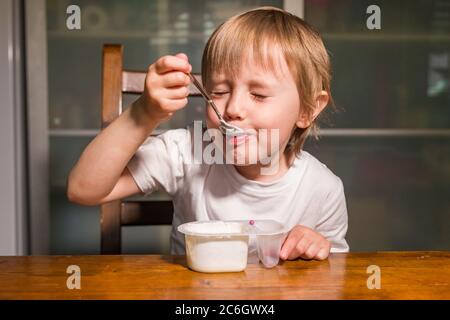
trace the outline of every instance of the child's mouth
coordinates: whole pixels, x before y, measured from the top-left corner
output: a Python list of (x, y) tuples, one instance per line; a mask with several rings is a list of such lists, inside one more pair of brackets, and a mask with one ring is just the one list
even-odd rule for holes
[(234, 136), (229, 138), (230, 143), (234, 145), (235, 146), (240, 145), (248, 141), (249, 140), (249, 136), (247, 135), (241, 135), (239, 136)]

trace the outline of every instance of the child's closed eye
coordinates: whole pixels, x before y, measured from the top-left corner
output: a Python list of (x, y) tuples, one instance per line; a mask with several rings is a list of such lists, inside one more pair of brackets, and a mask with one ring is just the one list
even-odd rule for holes
[(251, 93), (252, 98), (257, 101), (263, 101), (268, 98), (268, 96), (256, 93)]
[(228, 91), (213, 91), (212, 90), (211, 95), (215, 97), (220, 97), (225, 95), (229, 93)]

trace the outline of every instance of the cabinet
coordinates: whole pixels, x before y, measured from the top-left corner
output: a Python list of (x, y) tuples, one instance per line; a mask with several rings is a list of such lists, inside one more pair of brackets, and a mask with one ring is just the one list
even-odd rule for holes
[(450, 89), (449, 85), (450, 35), (450, 1), (377, 1), (381, 15), (381, 30), (369, 30), (365, 24), (369, 14), (365, 11), (374, 1), (356, 0), (305, 0), (304, 5), (305, 18), (320, 32), (330, 53), (333, 67), (332, 91), (337, 105), (337, 113), (327, 112), (328, 119), (322, 120), (323, 136), (318, 142), (310, 140), (306, 148), (332, 169), (344, 181), (349, 215), (348, 241), (352, 250), (358, 251), (375, 250), (448, 250), (450, 246), (450, 197)]

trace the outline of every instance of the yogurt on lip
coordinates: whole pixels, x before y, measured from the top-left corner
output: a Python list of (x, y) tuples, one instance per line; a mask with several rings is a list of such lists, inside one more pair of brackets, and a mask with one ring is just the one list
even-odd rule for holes
[(237, 136), (228, 136), (224, 137), (226, 138), (228, 143), (234, 146), (237, 146), (248, 142), (251, 136), (256, 136), (256, 131), (253, 129), (244, 129), (245, 134), (244, 134)]
[(249, 138), (249, 136), (247, 135), (243, 135), (239, 136), (235, 136), (230, 138), (231, 143), (236, 146), (239, 145), (244, 144), (242, 143), (248, 142)]

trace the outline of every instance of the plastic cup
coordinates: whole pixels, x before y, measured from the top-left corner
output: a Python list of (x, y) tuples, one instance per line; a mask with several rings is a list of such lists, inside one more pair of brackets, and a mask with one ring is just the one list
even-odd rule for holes
[(256, 230), (256, 237), (258, 257), (259, 259), (266, 268), (271, 268), (275, 266), (279, 263), (279, 256), (282, 245), (287, 235), (287, 233), (282, 224), (279, 223), (273, 220), (258, 220), (254, 222), (254, 224)]

